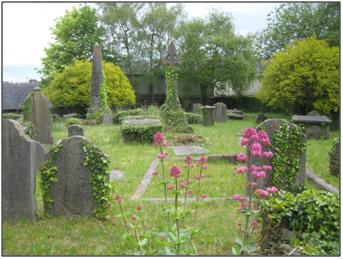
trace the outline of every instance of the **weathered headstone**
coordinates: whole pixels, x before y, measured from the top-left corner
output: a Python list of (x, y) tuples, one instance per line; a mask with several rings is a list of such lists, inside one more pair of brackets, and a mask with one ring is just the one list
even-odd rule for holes
[(306, 128), (306, 135), (307, 139), (312, 139), (310, 138), (319, 139), (323, 138), (325, 139), (330, 137), (330, 130), (329, 125), (331, 121), (327, 116), (311, 115), (293, 115), (292, 120), (295, 124), (299, 124), (305, 126)]
[(79, 125), (74, 124), (68, 127), (68, 137), (79, 135), (77, 136), (84, 136), (84, 129)]
[(36, 208), (35, 185), (35, 175), (41, 162), (45, 159), (45, 152), (42, 145), (28, 137), (24, 132), (24, 128), (17, 122), (13, 120), (2, 120), (2, 212), (3, 220), (14, 221), (24, 218), (32, 221), (36, 221)]
[(53, 201), (52, 206), (49, 211), (52, 215), (59, 216), (88, 216), (92, 215), (95, 208), (95, 204), (92, 187), (91, 172), (85, 165), (85, 155), (83, 149), (85, 143), (90, 143), (82, 136), (73, 136), (60, 141), (61, 148), (56, 156), (55, 164), (57, 168), (56, 176), (58, 181), (51, 183), (51, 193)]
[[(268, 135), (272, 145), (270, 150), (275, 154), (275, 149), (277, 148), (273, 142), (274, 135), (280, 126), (286, 120), (276, 119), (268, 119), (256, 127), (257, 130), (263, 129)], [(305, 180), (306, 174), (306, 150), (299, 156), (299, 169), (296, 176), (296, 180), (294, 184), (299, 189), (303, 188)], [(264, 158), (263, 159), (254, 157), (250, 157), (249, 150), (248, 153), (249, 158), (248, 166), (254, 165), (268, 164), (272, 164), (272, 159)], [(260, 188), (265, 188), (269, 181), (269, 175), (268, 173), (266, 179), (258, 179), (257, 183)], [(291, 127), (297, 127), (296, 125), (288, 122)], [(306, 140), (305, 136), (303, 136), (301, 141), (305, 142)], [(249, 181), (250, 179), (250, 174), (246, 174)], [(282, 189), (282, 186), (277, 186)], [(274, 173), (272, 170), (270, 174)]]
[(226, 110), (227, 108), (225, 104), (221, 102), (219, 102), (214, 104), (215, 109), (214, 112), (214, 117), (216, 122), (225, 122), (227, 119)]
[(192, 112), (195, 113), (201, 114), (202, 112), (202, 104), (200, 103), (194, 103), (193, 105)]
[(46, 144), (52, 144), (53, 140), (51, 130), (52, 132), (52, 124), (53, 120), (52, 115), (50, 109), (51, 104), (49, 102), (46, 96), (43, 95), (39, 87), (35, 87), (33, 91), (32, 102), (32, 108), (31, 121), (34, 127), (34, 136), (33, 138), (41, 143)]
[(333, 146), (329, 153), (329, 164), (330, 174), (334, 176), (340, 176), (340, 141), (338, 138), (338, 140), (334, 142)]
[(213, 106), (203, 106), (202, 109), (202, 125), (207, 126), (213, 126), (214, 124), (214, 111), (215, 107)]
[(256, 120), (256, 124), (259, 124), (265, 121), (266, 119), (267, 121), (267, 118), (263, 112), (261, 112), (257, 115)]
[(91, 109), (94, 111), (98, 111), (100, 110), (101, 102), (100, 89), (103, 82), (102, 63), (102, 56), (101, 47), (99, 44), (95, 44), (93, 48), (92, 72), (91, 96)]
[(113, 116), (111, 112), (106, 112), (108, 113), (104, 113), (102, 117), (102, 123), (105, 124), (113, 124)]

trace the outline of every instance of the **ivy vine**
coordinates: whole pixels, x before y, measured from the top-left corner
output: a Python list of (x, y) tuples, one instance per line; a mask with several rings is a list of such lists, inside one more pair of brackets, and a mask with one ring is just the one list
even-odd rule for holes
[(109, 181), (109, 160), (107, 156), (99, 149), (95, 146), (84, 141), (83, 149), (85, 156), (85, 160), (84, 165), (90, 169), (91, 173), (91, 177), (93, 197), (95, 201), (96, 207), (94, 211), (94, 215), (99, 218), (109, 218), (110, 200), (111, 189)]
[(23, 116), (23, 120), (25, 127), (25, 133), (32, 138), (36, 137), (35, 136), (35, 131), (33, 123), (31, 122), (32, 110), (33, 95), (34, 94), (30, 93), (21, 104), (20, 107), (22, 111)]
[(58, 169), (55, 163), (56, 159), (57, 159), (57, 155), (63, 145), (59, 144), (54, 147), (51, 148), (48, 153), (49, 158), (41, 164), (39, 169), (40, 177), (40, 185), (42, 193), (43, 198), (44, 210), (47, 212), (52, 208), (53, 204), (53, 199), (51, 193), (51, 185), (52, 183), (57, 181), (57, 178), (56, 173)]
[(299, 170), (299, 163), (301, 154), (305, 151), (306, 145), (303, 139), (304, 129), (303, 127), (291, 125), (287, 121), (283, 121), (275, 133), (273, 140), (274, 156), (272, 162), (273, 169), (270, 180), (273, 185), (282, 187), (282, 189), (292, 192), (299, 192), (298, 188), (295, 184), (297, 175)]

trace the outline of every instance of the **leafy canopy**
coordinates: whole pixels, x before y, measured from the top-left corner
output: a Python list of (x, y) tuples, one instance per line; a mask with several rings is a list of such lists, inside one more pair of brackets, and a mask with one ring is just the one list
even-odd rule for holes
[[(84, 60), (80, 61), (76, 60), (72, 64), (66, 67), (63, 71), (56, 74), (54, 78), (44, 90), (55, 107), (73, 107), (77, 106), (88, 107), (90, 103), (91, 73), (92, 66), (90, 62)], [(103, 62), (103, 70), (106, 78), (107, 96), (107, 102), (110, 107), (117, 106), (121, 106), (133, 104), (135, 103), (135, 93), (128, 79), (118, 66), (107, 62)]]
[(261, 90), (257, 93), (257, 97), (263, 102), (271, 106), (282, 109), (287, 112), (297, 112), (306, 113), (314, 109), (326, 114), (332, 111), (338, 112), (339, 106), (339, 82), (340, 78), (339, 71), (339, 48), (335, 47), (329, 47), (325, 41), (312, 38), (296, 42), (294, 46), (287, 47), (285, 51), (281, 52), (275, 54), (266, 66), (263, 77)]
[(284, 50), (288, 45), (299, 39), (304, 39), (313, 36), (319, 39), (324, 39), (328, 42), (330, 46), (339, 46), (340, 34), (340, 2), (328, 2), (314, 3), (308, 2), (306, 3), (289, 3), (280, 5), (275, 11), (268, 14), (269, 18), (268, 19), (269, 22), (267, 28), (258, 35), (256, 42), (256, 46), (261, 59), (270, 59), (275, 52)]

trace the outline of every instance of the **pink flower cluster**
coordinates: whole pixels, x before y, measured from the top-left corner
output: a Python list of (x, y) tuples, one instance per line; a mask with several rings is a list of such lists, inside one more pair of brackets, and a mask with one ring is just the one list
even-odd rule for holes
[(170, 170), (170, 175), (174, 178), (179, 178), (179, 177), (181, 173), (181, 169), (177, 166), (173, 166)]
[[(265, 131), (261, 131), (257, 132), (254, 128), (249, 128), (244, 131), (243, 136), (240, 141), (242, 146), (246, 146), (249, 148), (251, 155), (255, 157), (266, 158), (270, 158), (273, 156), (272, 152), (268, 151), (263, 151), (263, 146), (270, 146), (271, 144), (268, 135)], [(244, 157), (240, 154), (237, 157), (237, 161), (240, 162), (246, 162)]]
[(157, 132), (154, 136), (154, 145), (157, 146), (166, 146), (167, 144), (167, 143), (164, 137), (163, 133), (159, 132)]

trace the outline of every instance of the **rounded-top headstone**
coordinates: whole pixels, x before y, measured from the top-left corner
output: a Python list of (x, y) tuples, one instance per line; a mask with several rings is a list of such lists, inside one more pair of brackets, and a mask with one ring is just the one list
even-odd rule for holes
[(74, 124), (68, 127), (68, 135), (69, 137), (74, 136), (84, 136), (84, 129), (79, 125)]
[(33, 88), (33, 91), (41, 91), (41, 88), (37, 86)]
[(214, 111), (215, 121), (220, 122), (225, 122), (227, 120), (227, 116), (226, 113), (227, 107), (224, 103), (220, 102), (219, 102), (215, 104), (214, 105), (215, 109)]

